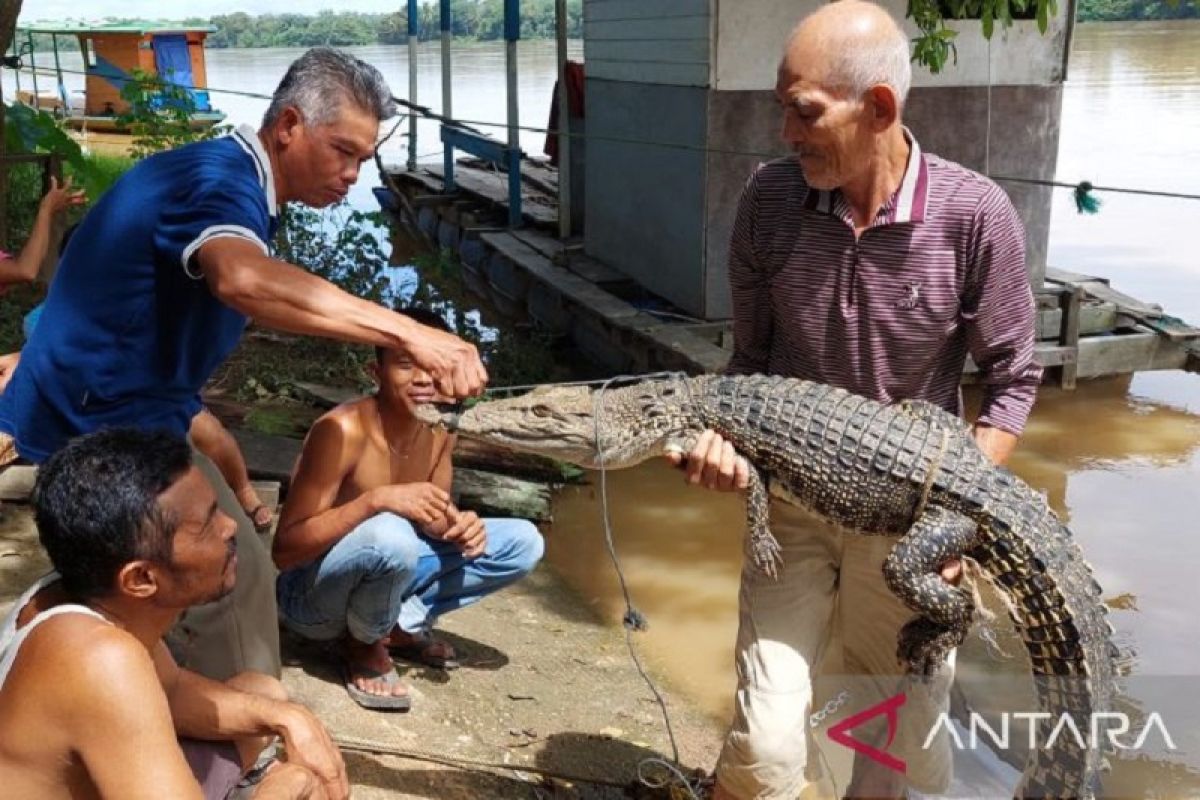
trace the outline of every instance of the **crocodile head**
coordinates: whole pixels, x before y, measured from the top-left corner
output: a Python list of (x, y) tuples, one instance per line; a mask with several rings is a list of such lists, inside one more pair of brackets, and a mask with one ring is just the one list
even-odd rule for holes
[(443, 411), (432, 405), (419, 408), (417, 417), (429, 424), (440, 424), (462, 436), (595, 469), (629, 467), (673, 449), (688, 450), (698, 433), (687, 379), (668, 378), (614, 388), (592, 388), (581, 386), (546, 386), (516, 397), (480, 402), (461, 412)]

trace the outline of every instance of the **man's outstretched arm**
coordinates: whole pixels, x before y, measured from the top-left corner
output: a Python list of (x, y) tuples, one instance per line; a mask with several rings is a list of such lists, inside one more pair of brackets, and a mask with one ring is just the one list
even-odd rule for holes
[(405, 316), (352, 295), (294, 265), (264, 255), (258, 244), (233, 235), (207, 240), (194, 255), (212, 293), (223, 302), (265, 326), (287, 331), (406, 351), (417, 364), (432, 375), (440, 392), (458, 398), (480, 393), (487, 382), (487, 373), (474, 346), (455, 336), (417, 323)]

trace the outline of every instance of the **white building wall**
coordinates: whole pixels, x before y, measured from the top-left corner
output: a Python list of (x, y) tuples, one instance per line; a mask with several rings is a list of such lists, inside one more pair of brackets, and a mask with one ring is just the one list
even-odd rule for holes
[(678, 86), (708, 87), (711, 74), (712, 3), (717, 0), (583, 0), (585, 56), (589, 78)]
[[(1040, 34), (1034, 21), (1016, 21), (1007, 31), (998, 25), (990, 42), (991, 68), (988, 67), (989, 42), (983, 37), (979, 20), (963, 20), (949, 23), (959, 34), (955, 41), (959, 58), (936, 76), (914, 64), (914, 87), (1012, 85), (1048, 85), (1061, 82), (1069, 3), (1060, 3), (1060, 13), (1051, 21), (1046, 36)], [(718, 90), (773, 90), (777, 64), (788, 35), (798, 20), (823, 5), (823, 0), (715, 0), (715, 51), (712, 63), (712, 86)], [(902, 24), (911, 37), (916, 38), (917, 27), (904, 17), (906, 6), (905, 0), (886, 0), (882, 3)]]

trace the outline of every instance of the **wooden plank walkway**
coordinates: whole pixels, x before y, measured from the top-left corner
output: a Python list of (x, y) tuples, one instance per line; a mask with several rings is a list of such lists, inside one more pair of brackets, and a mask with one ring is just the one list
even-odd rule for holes
[[(455, 168), (455, 183), (458, 190), (507, 209), (508, 193), (507, 177), (503, 172), (473, 167), (458, 163)], [(535, 189), (523, 181), (522, 190), (522, 216), (532, 223), (551, 227), (557, 225), (557, 200), (550, 195)], [(444, 171), (440, 165), (424, 165), (423, 169), (440, 182), (438, 191), (442, 191)]]

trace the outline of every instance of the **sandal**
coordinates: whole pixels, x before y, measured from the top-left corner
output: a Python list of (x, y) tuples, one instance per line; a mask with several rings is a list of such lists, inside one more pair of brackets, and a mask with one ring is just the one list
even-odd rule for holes
[(400, 633), (410, 641), (403, 643), (394, 643), (395, 631), (384, 640), (389, 651), (393, 656), (404, 660), (436, 669), (451, 670), (457, 669), (460, 665), (453, 647), (443, 640), (437, 639), (428, 633), (411, 634), (406, 632)]
[[(274, 513), (264, 504), (261, 503), (251, 510), (245, 510), (245, 513), (252, 523), (256, 532), (263, 535), (271, 530), (274, 520)], [(266, 514), (265, 519), (261, 518), (264, 511)]]
[(381, 695), (362, 690), (354, 684), (355, 677), (365, 677), (372, 680), (383, 679), (385, 687), (390, 691), (396, 686), (401, 684), (401, 680), (394, 668), (382, 672), (360, 666), (354, 667), (347, 661), (342, 661), (342, 676), (344, 685), (350, 697), (361, 707), (371, 710), (398, 711), (408, 711), (411, 707), (411, 698), (407, 693), (402, 695), (389, 694)]

